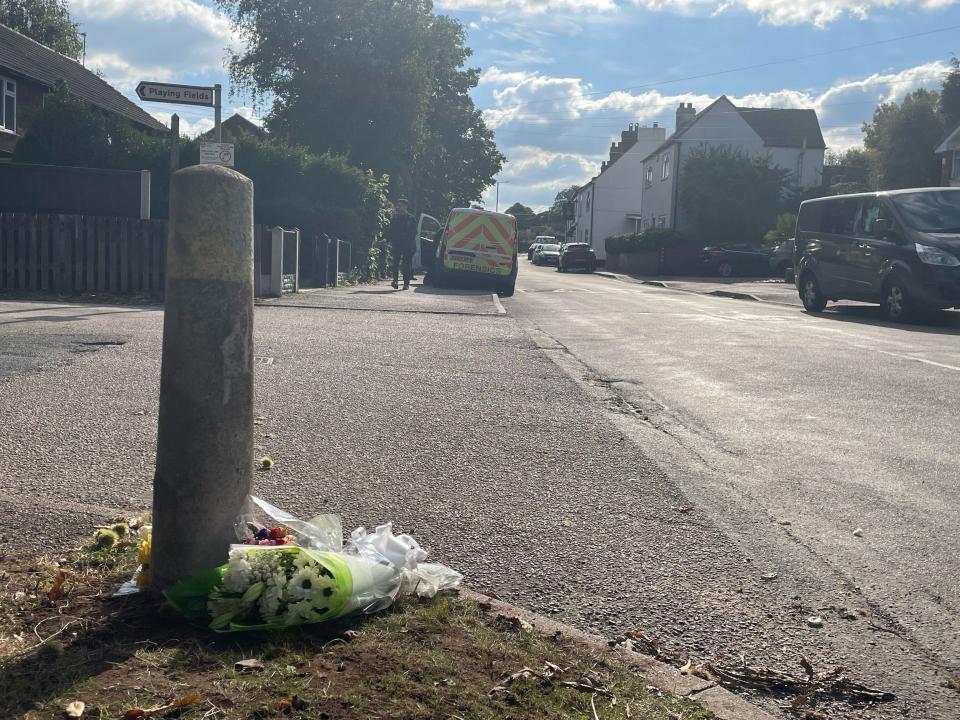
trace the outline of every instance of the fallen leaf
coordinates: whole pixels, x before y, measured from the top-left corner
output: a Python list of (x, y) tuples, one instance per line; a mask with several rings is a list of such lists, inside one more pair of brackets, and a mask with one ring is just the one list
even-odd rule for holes
[(349, 639), (353, 639), (358, 637), (362, 634), (356, 630), (348, 629), (343, 632), (343, 637)]
[(54, 579), (52, 587), (45, 594), (50, 602), (56, 602), (64, 597), (64, 585), (66, 577), (65, 573), (61, 570), (57, 574)]
[(167, 713), (174, 710), (178, 710), (204, 701), (204, 697), (198, 694), (191, 694), (178, 699), (166, 704), (147, 709), (137, 708), (133, 708), (127, 711), (124, 715), (124, 720), (136, 720), (137, 718), (148, 717)]
[(280, 713), (288, 713), (294, 710), (305, 710), (309, 705), (309, 703), (296, 695), (291, 695), (280, 701), (279, 706)]
[(72, 719), (81, 718), (85, 709), (85, 703), (81, 701), (73, 701), (66, 706), (64, 710), (64, 717)]
[(243, 672), (247, 672), (264, 671), (264, 664), (258, 659), (252, 658), (250, 659), (246, 659), (236, 662), (234, 666), (236, 671)]
[(532, 625), (528, 622), (518, 616), (508, 616), (501, 614), (496, 617), (497, 621), (502, 621), (509, 625), (514, 629), (520, 631), (528, 631), (532, 629)]

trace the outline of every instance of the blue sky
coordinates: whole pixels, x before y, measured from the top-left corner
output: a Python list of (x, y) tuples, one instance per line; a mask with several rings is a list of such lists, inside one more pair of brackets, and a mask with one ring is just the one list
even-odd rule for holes
[[(500, 208), (517, 200), (538, 209), (550, 203), (557, 190), (593, 177), (611, 142), (630, 122), (659, 123), (672, 132), (676, 105), (684, 100), (701, 109), (723, 93), (739, 104), (758, 107), (814, 107), (830, 148), (841, 149), (861, 143), (860, 122), (869, 119), (878, 101), (900, 98), (915, 87), (936, 88), (952, 54), (960, 55), (960, 0), (435, 0), (437, 10), (458, 17), (467, 28), (468, 45), (475, 51), (470, 63), (484, 71), (475, 96), (509, 161), (501, 174)], [(229, 86), (223, 67), (225, 48), (240, 45), (213, 2), (195, 0), (71, 0), (70, 9), (88, 36), (87, 66), (102, 71), (108, 80), (130, 96), (139, 79)], [(199, 132), (213, 125), (211, 110), (147, 104), (146, 108), (165, 121), (175, 108), (188, 132)], [(256, 120), (259, 111), (242, 95), (227, 99), (226, 115), (236, 110)], [(492, 205), (493, 189), (484, 198)]]

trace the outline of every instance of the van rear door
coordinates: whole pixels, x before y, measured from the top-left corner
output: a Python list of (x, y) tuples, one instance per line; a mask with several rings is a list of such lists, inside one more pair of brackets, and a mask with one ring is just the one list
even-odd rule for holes
[(515, 220), (509, 215), (472, 210), (454, 210), (448, 220), (445, 232), (445, 242), (444, 267), (450, 270), (472, 272), (493, 275), (509, 276), (513, 269), (513, 260), (517, 242)]

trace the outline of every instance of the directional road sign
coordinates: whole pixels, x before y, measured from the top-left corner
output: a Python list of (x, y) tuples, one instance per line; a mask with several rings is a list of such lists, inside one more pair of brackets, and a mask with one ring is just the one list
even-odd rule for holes
[(141, 100), (148, 101), (214, 107), (215, 103), (215, 87), (183, 85), (141, 81), (135, 90)]

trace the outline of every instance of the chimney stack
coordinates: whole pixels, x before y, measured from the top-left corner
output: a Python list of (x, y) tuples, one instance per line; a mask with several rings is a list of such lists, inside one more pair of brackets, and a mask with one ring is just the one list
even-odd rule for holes
[(676, 113), (676, 132), (680, 132), (688, 127), (692, 124), (696, 117), (697, 112), (691, 103), (682, 103), (681, 101)]

